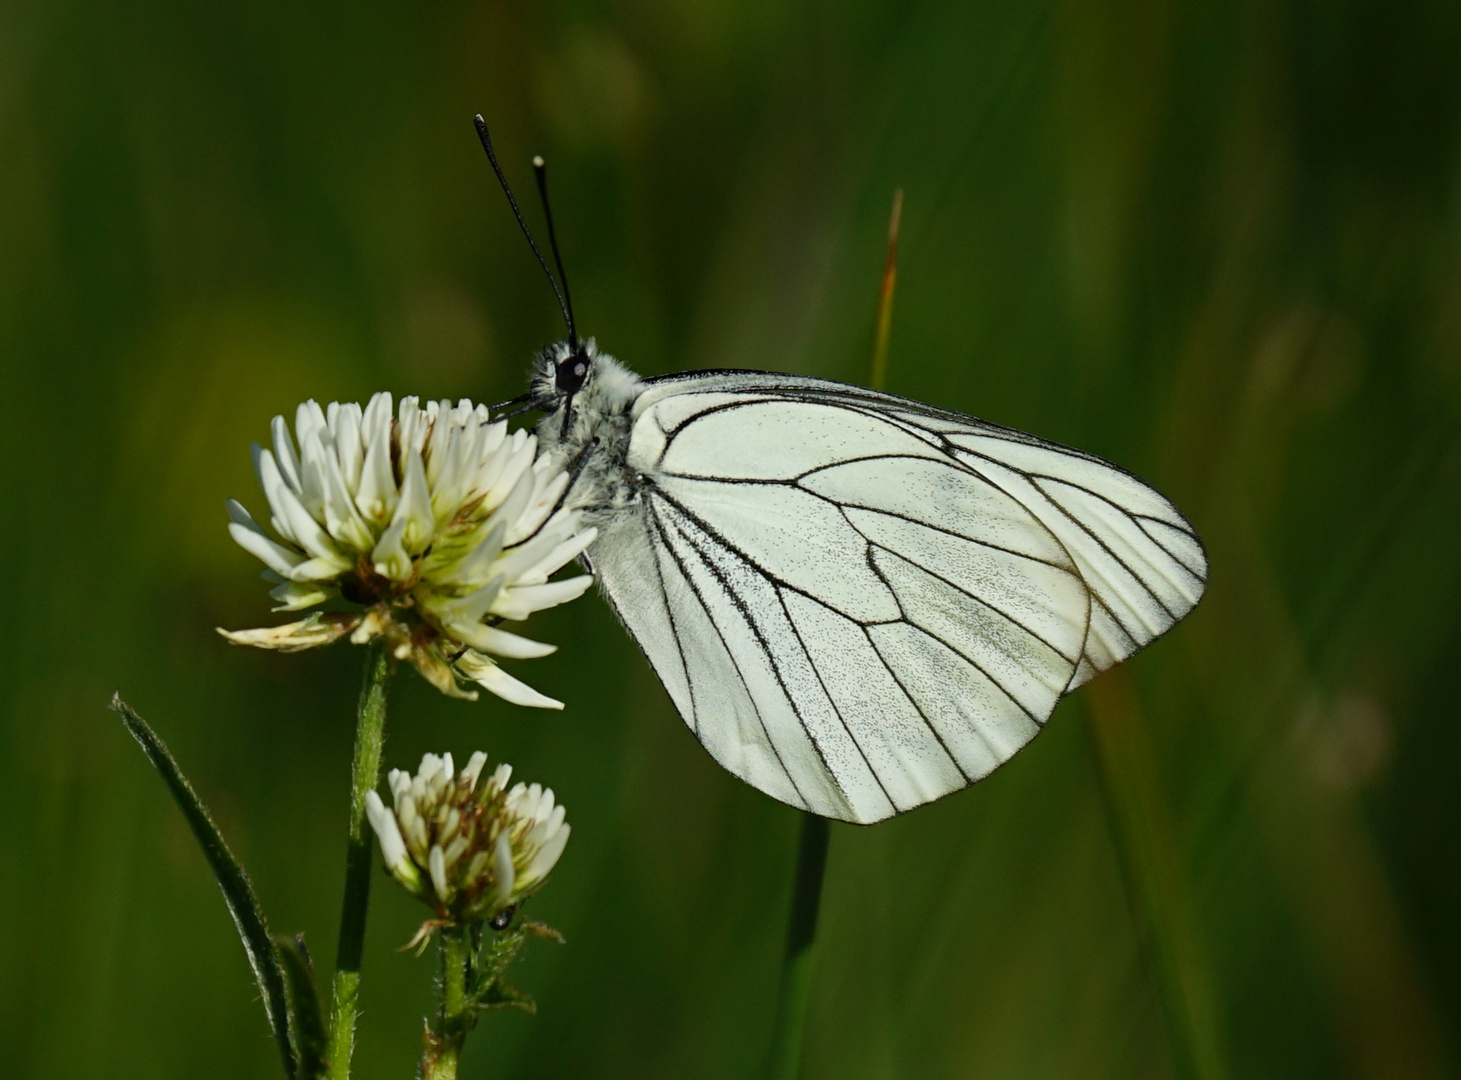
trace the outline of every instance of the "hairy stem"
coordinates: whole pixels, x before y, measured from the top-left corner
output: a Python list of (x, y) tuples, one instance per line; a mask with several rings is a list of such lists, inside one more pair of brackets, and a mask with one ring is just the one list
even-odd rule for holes
[(346, 1080), (349, 1075), (358, 1007), (359, 983), (369, 895), (373, 845), (366, 820), (365, 797), (378, 783), (386, 709), (387, 687), (391, 671), (389, 659), (382, 645), (374, 645), (369, 652), (358, 708), (357, 725), (353, 756), (346, 869), (336, 967), (332, 987), (332, 1006), (329, 1042), (329, 1080)]
[(437, 1022), (427, 1033), (421, 1073), (424, 1080), (456, 1080), (461, 1050), (472, 1020), (466, 993), (468, 953), (465, 931), (461, 927), (451, 926), (442, 928), (440, 936), (440, 953), (441, 965), (440, 986), (441, 1000)]

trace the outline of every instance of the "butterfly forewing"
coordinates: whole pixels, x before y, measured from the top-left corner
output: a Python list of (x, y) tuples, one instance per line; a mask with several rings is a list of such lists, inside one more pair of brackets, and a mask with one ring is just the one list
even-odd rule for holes
[(636, 401), (627, 462), (642, 496), (590, 549), (601, 584), (698, 739), (731, 772), (778, 799), (829, 817), (872, 823), (981, 779), (1033, 738), (1065, 692), (1134, 652), (1187, 613), (1201, 595), (1207, 564), (1194, 532), (1170, 503), (1140, 481), (1093, 456), (906, 400), (820, 380), (753, 372), (726, 372), (652, 379)]

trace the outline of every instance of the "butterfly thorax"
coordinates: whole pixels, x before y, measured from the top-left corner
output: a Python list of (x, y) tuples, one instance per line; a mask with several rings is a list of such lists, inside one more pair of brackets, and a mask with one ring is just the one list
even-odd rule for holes
[(641, 379), (608, 355), (599, 353), (592, 338), (575, 347), (566, 339), (544, 348), (536, 364), (530, 387), (534, 403), (545, 413), (536, 430), (542, 450), (561, 457), (578, 475), (566, 501), (604, 524), (637, 502), (639, 495), (633, 472), (624, 459), (630, 440), (633, 404), (645, 388)]

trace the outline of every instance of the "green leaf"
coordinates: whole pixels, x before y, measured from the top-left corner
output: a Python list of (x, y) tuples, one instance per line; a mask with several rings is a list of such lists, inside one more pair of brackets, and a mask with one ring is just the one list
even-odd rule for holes
[(287, 1075), (292, 1080), (296, 1077), (295, 1055), (289, 1036), (289, 1017), (285, 975), (261, 908), (245, 870), (230, 851), (212, 818), (156, 732), (116, 693), (110, 703), (168, 787), (198, 841), (220, 887), (248, 957)]
[(520, 951), (526, 939), (526, 934), (521, 925), (507, 930), (484, 935), (472, 970), (473, 978), (472, 994), (479, 1000), (484, 1000), (501, 979)]
[(326, 1057), (327, 1037), (311, 961), (302, 933), (291, 937), (279, 936), (275, 940), (287, 982), (294, 1047), (298, 1062), (295, 1080), (314, 1080), (325, 1075), (327, 1066)]
[(497, 932), (476, 930), (481, 935), (477, 948), (477, 955), (472, 968), (471, 995), (476, 1006), (484, 1009), (517, 1008), (533, 1015), (536, 1011), (534, 999), (505, 981), (505, 974), (529, 938), (539, 938), (563, 944), (565, 939), (557, 930), (543, 923), (522, 919), (514, 926)]
[(532, 997), (499, 978), (477, 1002), (478, 1007), (488, 1010), (513, 1008), (518, 1009), (530, 1015), (536, 1015), (536, 1002)]

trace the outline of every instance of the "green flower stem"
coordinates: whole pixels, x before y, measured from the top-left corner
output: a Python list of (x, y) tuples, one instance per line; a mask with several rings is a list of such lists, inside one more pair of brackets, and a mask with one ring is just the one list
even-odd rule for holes
[(349, 827), (345, 881), (336, 966), (332, 988), (332, 1006), (329, 1042), (329, 1080), (348, 1080), (358, 1008), (359, 982), (369, 894), (373, 844), (366, 820), (365, 797), (378, 783), (386, 709), (387, 689), (391, 668), (384, 646), (377, 644), (370, 649), (359, 703), (352, 769)]
[(441, 975), (440, 980), (441, 1002), (437, 1024), (426, 1036), (426, 1049), (421, 1071), (424, 1080), (455, 1080), (462, 1047), (471, 1024), (466, 988), (468, 953), (465, 931), (460, 926), (442, 927), (440, 934)]
[(458, 927), (446, 927), (441, 934), (441, 949), (443, 968), (442, 1003), (443, 1021), (446, 1027), (463, 1016), (466, 1008), (466, 960), (467, 956), (464, 931)]
[(796, 873), (768, 1076), (772, 1080), (796, 1080), (800, 1066), (803, 1033), (811, 983), (813, 953), (830, 833), (829, 823), (825, 818), (803, 812)]

